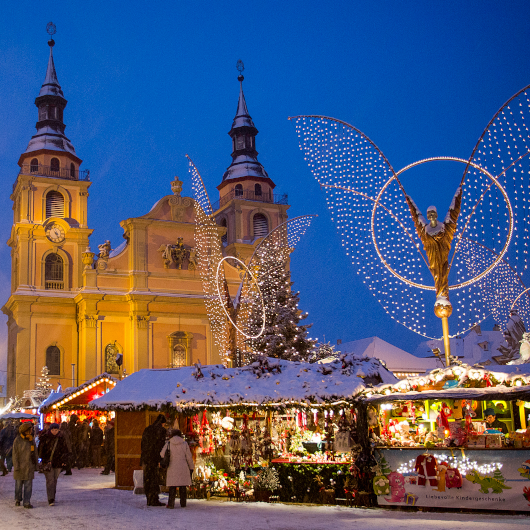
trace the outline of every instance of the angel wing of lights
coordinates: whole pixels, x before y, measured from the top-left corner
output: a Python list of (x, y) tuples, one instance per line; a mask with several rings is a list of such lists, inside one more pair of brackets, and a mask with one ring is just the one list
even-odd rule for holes
[[(433, 280), (405, 198), (407, 194), (400, 183), (399, 174), (417, 164), (443, 159), (460, 161), (452, 157), (438, 157), (421, 161), (396, 172), (378, 147), (362, 132), (343, 121), (321, 116), (299, 116), (293, 118), (304, 157), (315, 177), (324, 190), (328, 208), (342, 238), (346, 251), (364, 282), (390, 316), (413, 331), (430, 338), (440, 337), (439, 321), (432, 315), (433, 295)], [(508, 301), (514, 293), (500, 279), (502, 270), (517, 274), (527, 267), (529, 229), (524, 214), (529, 195), (530, 143), (527, 125), (530, 121), (530, 99), (526, 87), (504, 104), (487, 126), (466, 165), (462, 179), (462, 204), (449, 261), (449, 283), (455, 318), (451, 319), (451, 333), (459, 334), (481, 321), (491, 312), (497, 312), (493, 303), (484, 304), (482, 298), (485, 286), (495, 286), (494, 293)], [(497, 275), (487, 279), (498, 268)], [(510, 281), (512, 287), (518, 282)]]
[[(259, 288), (260, 282), (266, 281), (266, 277), (274, 267), (287, 267), (290, 254), (309, 227), (315, 215), (305, 215), (288, 220), (271, 231), (257, 246), (247, 265), (236, 258), (223, 257), (222, 247), (210, 200), (199, 172), (189, 156), (188, 159), (195, 201), (196, 223), (196, 241), (198, 249), (198, 266), (201, 276), (207, 312), (213, 334), (225, 362), (230, 359), (236, 349), (242, 352), (251, 349), (249, 338), (264, 325), (261, 295)], [(237, 267), (240, 271), (241, 282), (236, 296), (233, 300), (229, 292), (222, 261), (234, 261), (228, 265)]]

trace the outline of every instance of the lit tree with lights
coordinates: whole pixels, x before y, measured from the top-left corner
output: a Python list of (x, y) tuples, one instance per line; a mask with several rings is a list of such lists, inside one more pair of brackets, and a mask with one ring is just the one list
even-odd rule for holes
[[(315, 341), (306, 336), (311, 325), (303, 325), (299, 323), (307, 317), (307, 313), (303, 313), (298, 309), (299, 299), (299, 292), (293, 292), (291, 288), (293, 284), (290, 279), (290, 273), (286, 268), (283, 261), (277, 262), (269, 261), (261, 265), (259, 286), (266, 310), (265, 331), (259, 338), (250, 341), (251, 348), (256, 353), (272, 357), (290, 360), (308, 360), (315, 345)], [(254, 311), (250, 318), (252, 331), (261, 327), (261, 315), (258, 311)]]
[(41, 375), (35, 386), (37, 391), (44, 397), (46, 397), (51, 393), (52, 387), (50, 380), (49, 374), (49, 370), (47, 366), (43, 366), (41, 370)]
[(334, 345), (332, 345), (328, 342), (324, 343), (317, 343), (308, 359), (309, 363), (315, 363), (321, 360), (330, 358), (333, 359), (338, 358), (339, 352), (336, 351)]

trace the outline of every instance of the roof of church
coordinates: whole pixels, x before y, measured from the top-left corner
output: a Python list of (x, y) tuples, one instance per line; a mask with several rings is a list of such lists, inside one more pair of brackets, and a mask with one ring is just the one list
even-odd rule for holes
[[(42, 150), (47, 150), (68, 153), (74, 156), (80, 163), (81, 161), (77, 156), (73, 145), (64, 133), (65, 126), (61, 118), (58, 116), (54, 119), (45, 119), (41, 121), (40, 116), (37, 125), (37, 133), (31, 138), (23, 155)], [(47, 100), (56, 104), (57, 99), (62, 100), (62, 109), (67, 103), (58, 80), (53, 58), (53, 50), (54, 40), (49, 41), (50, 52), (45, 79), (35, 103), (40, 108)]]
[[(244, 149), (239, 149), (235, 148), (232, 154), (233, 161), (224, 174), (222, 181), (241, 179), (246, 177), (255, 178), (263, 178), (270, 179), (264, 168), (257, 158), (258, 153), (253, 145), (250, 149), (247, 145)], [(237, 135), (244, 134), (248, 136), (255, 137), (258, 132), (248, 111), (242, 85), (244, 78), (241, 74), (238, 78), (240, 85), (240, 91), (236, 113), (229, 134), (232, 138)], [(242, 128), (241, 132), (237, 131)]]

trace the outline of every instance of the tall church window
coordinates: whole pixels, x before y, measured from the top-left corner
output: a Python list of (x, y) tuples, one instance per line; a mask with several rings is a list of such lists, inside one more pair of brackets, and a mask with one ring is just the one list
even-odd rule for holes
[(64, 199), (63, 195), (59, 192), (54, 190), (47, 193), (46, 198), (46, 218), (55, 217), (64, 217)]
[(236, 141), (236, 149), (240, 150), (245, 148), (245, 136), (243, 135), (241, 136), (237, 136)]
[(236, 197), (243, 196), (243, 186), (240, 184), (236, 184), (235, 189), (235, 195)]
[(51, 159), (50, 164), (50, 168), (51, 172), (56, 172), (58, 173), (60, 169), (60, 164), (58, 159), (54, 157), (54, 158)]
[(193, 337), (193, 333), (178, 331), (168, 336), (169, 348), (169, 357), (170, 355), (169, 364), (170, 366), (176, 368), (187, 366), (191, 363), (191, 344)]
[(60, 349), (55, 345), (48, 347), (46, 351), (46, 365), (49, 371), (49, 375), (61, 375), (61, 368)]
[(33, 173), (37, 173), (38, 171), (38, 160), (39, 159), (35, 158), (31, 160), (30, 167), (30, 172)]
[(70, 176), (73, 180), (75, 177), (75, 167), (74, 163), (71, 163), (70, 168)]
[(262, 188), (260, 184), (255, 184), (255, 195), (261, 197), (262, 193)]
[(64, 289), (64, 263), (62, 257), (55, 253), (51, 253), (46, 256), (45, 263), (45, 289)]
[(253, 220), (254, 238), (260, 238), (265, 237), (268, 233), (269, 229), (268, 228), (268, 221), (264, 214), (259, 213), (254, 216)]

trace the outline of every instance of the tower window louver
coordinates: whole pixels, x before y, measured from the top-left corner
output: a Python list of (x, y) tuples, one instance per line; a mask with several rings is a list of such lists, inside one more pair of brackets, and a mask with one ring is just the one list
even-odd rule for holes
[(56, 191), (50, 191), (46, 196), (46, 218), (55, 217), (64, 217), (64, 197), (60, 192)]
[(256, 214), (253, 219), (254, 238), (260, 238), (265, 237), (268, 233), (268, 222), (266, 217), (262, 214)]

